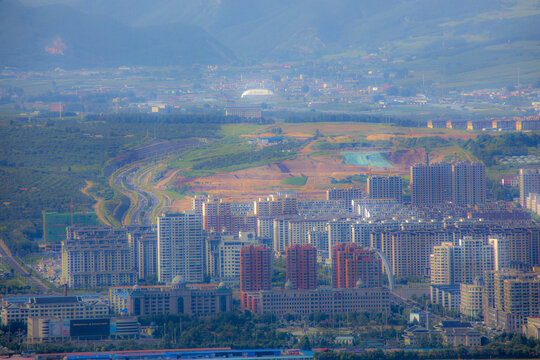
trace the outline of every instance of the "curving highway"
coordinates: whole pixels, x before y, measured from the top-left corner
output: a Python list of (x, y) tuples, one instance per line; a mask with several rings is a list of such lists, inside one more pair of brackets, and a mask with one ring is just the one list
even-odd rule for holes
[(175, 155), (167, 157), (157, 160), (152, 159), (139, 161), (125, 166), (116, 171), (111, 177), (111, 185), (129, 198), (130, 202), (129, 208), (124, 215), (122, 219), (122, 225), (132, 225), (136, 224), (143, 225), (151, 224), (154, 220), (154, 216), (173, 204), (170, 196), (155, 186), (151, 185), (151, 181), (155, 173), (163, 169), (165, 162)]

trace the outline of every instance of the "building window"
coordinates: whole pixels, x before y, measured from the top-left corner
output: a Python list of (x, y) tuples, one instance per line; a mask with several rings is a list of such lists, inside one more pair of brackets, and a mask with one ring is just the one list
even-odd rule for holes
[(184, 299), (183, 297), (179, 297), (177, 301), (178, 308), (178, 312), (179, 314), (183, 314), (184, 312)]

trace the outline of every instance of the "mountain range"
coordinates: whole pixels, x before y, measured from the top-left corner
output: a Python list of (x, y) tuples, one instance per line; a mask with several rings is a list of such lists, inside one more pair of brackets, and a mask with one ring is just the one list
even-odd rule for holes
[(123, 64), (154, 65), (201, 63), (237, 63), (242, 64), (266, 61), (288, 61), (318, 58), (322, 56), (358, 56), (378, 50), (392, 57), (434, 58), (451, 57), (458, 62), (485, 55), (490, 66), (515, 61), (528, 62), (538, 58), (540, 45), (540, 3), (535, 0), (296, 0), (113, 0), (20, 0), (0, 0), (0, 60), (3, 65), (26, 63), (47, 64), (90, 66)]
[(195, 25), (183, 23), (169, 23), (135, 27), (124, 24), (110, 17), (85, 13), (63, 4), (55, 4), (36, 7), (26, 7), (15, 1), (4, 0), (0, 2), (0, 65), (28, 68), (66, 68), (144, 65), (159, 66), (200, 63), (205, 64), (228, 63), (236, 60), (233, 52), (201, 28)]

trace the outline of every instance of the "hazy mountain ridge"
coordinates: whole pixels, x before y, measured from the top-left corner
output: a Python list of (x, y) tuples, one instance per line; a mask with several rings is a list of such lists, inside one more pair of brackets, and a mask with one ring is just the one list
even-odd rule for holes
[(36, 7), (26, 7), (15, 1), (3, 0), (0, 4), (0, 65), (5, 66), (30, 67), (64, 67), (68, 68), (129, 65), (170, 65), (200, 63), (216, 64), (232, 62), (235, 54), (201, 28), (194, 25), (181, 23), (141, 27), (130, 27), (108, 17), (80, 12), (66, 5), (58, 4)]
[[(424, 36), (445, 31), (441, 23), (453, 21), (461, 21), (465, 18), (473, 18), (482, 13), (500, 11), (504, 12), (505, 5), (501, 1), (485, 0), (457, 0), (450, 2), (443, 0), (388, 0), (383, 2), (371, 0), (306, 0), (286, 1), (282, 0), (264, 1), (236, 0), (153, 0), (117, 0), (112, 2), (105, 0), (74, 0), (70, 2), (86, 12), (110, 16), (125, 24), (143, 26), (174, 22), (187, 22), (204, 28), (237, 53), (248, 57), (265, 58), (277, 55), (275, 50), (291, 44), (291, 37), (309, 30), (326, 45), (318, 51), (326, 52), (339, 51), (351, 45), (365, 47), (376, 46), (383, 42), (406, 38), (413, 36)], [(297, 36), (299, 42), (293, 46), (306, 47), (301, 43), (304, 38)], [(314, 49), (313, 54), (319, 53)]]
[[(160, 39), (146, 34), (142, 30), (169, 26), (174, 23), (183, 23), (204, 29), (224, 46), (207, 38), (198, 41), (223, 52), (225, 58), (231, 59), (233, 51), (242, 62), (285, 60), (296, 60), (350, 52), (357, 55), (381, 51), (391, 59), (405, 56), (429, 58), (455, 55), (461, 53), (466, 57), (468, 52), (496, 45), (502, 45), (522, 40), (540, 42), (540, 4), (533, 0), (453, 0), (387, 0), (383, 2), (374, 0), (279, 0), (263, 1), (241, 0), (55, 0), (22, 0), (27, 3), (38, 4), (56, 2), (65, 3), (91, 16), (110, 20), (134, 30), (133, 34), (143, 39), (149, 38)], [(520, 51), (528, 58), (537, 56), (536, 47)], [(211, 61), (212, 56), (202, 51), (188, 60), (194, 61), (201, 56)], [(188, 31), (185, 41), (190, 43), (194, 35)]]

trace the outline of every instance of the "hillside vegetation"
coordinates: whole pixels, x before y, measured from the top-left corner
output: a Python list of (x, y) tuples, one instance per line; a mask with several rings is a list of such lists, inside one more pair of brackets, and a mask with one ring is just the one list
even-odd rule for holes
[[(76, 210), (89, 209), (94, 202), (93, 198), (83, 195), (80, 190), (87, 185), (86, 180), (92, 181), (95, 185), (90, 189), (91, 193), (104, 200), (106, 209), (124, 209), (125, 197), (113, 191), (108, 185), (108, 175), (131, 157), (130, 152), (134, 147), (153, 140), (148, 134), (150, 129), (160, 141), (195, 137), (216, 138), (220, 137), (220, 126), (216, 117), (210, 124), (199, 116), (154, 117), (133, 115), (133, 117), (111, 116), (66, 119), (61, 121), (44, 118), (30, 122), (20, 119), (15, 120), (0, 126), (0, 172), (0, 237), (16, 252), (26, 252), (35, 249), (36, 245), (31, 239), (42, 236), (42, 211), (68, 212), (72, 201)], [(122, 214), (118, 213), (116, 217), (120, 218)], [(206, 117), (207, 121), (214, 118)]]
[[(27, 4), (44, 6), (26, 9), (14, 0), (4, 0), (0, 5), (0, 47), (3, 61), (20, 66), (27, 64), (45, 64), (49, 66), (150, 65), (205, 63), (231, 63), (248, 65), (265, 61), (324, 60), (360, 59), (372, 55), (370, 66), (396, 71), (421, 71), (430, 81), (444, 87), (458, 87), (472, 81), (489, 86), (494, 75), (512, 84), (519, 67), (523, 79), (539, 80), (540, 66), (537, 60), (540, 56), (540, 2), (533, 0), (451, 0), (390, 0), (383, 2), (372, 0), (301, 0), (295, 1), (205, 0), (196, 2), (189, 0), (162, 0), (149, 2), (144, 0), (22, 0)], [(59, 36), (63, 55), (46, 53), (45, 47), (53, 43)]]

